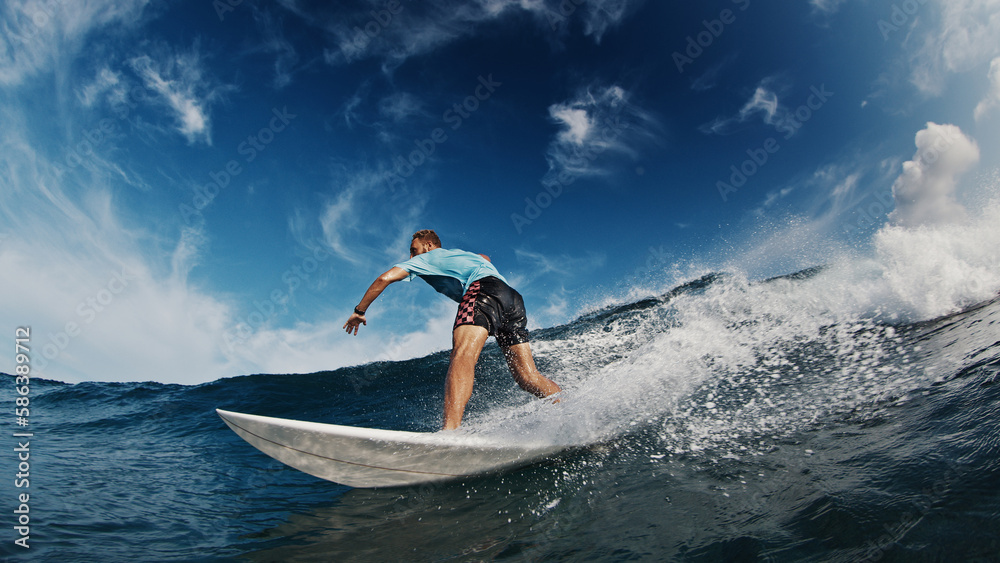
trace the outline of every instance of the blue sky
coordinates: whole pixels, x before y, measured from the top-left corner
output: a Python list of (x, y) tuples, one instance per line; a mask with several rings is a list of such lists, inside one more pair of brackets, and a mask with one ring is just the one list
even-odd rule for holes
[[(9, 327), (31, 326), (36, 374), (59, 380), (146, 380), (193, 383), (249, 373), (310, 372), (377, 360), (409, 358), (448, 348), (455, 305), (421, 283), (394, 285), (376, 302), (359, 337), (348, 337), (340, 327), (373, 278), (407, 256), (409, 237), (417, 229), (435, 228), (446, 245), (486, 254), (526, 298), (532, 327), (554, 326), (599, 306), (666, 289), (707, 271), (734, 268), (756, 279), (822, 263), (839, 250), (865, 251), (873, 231), (890, 222), (914, 227), (961, 218), (995, 192), (1000, 123), (1000, 0), (911, 0), (892, 3), (861, 0), (666, 2), (627, 0), (382, 0), (339, 2), (224, 0), (192, 2), (12, 0), (0, 7), (0, 172), (0, 314)], [(2, 360), (13, 371), (13, 352), (3, 351)]]

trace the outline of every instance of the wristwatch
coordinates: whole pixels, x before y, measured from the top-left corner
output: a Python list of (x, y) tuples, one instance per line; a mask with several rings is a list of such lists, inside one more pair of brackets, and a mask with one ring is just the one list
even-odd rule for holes
[(356, 306), (354, 309), (354, 313), (361, 316), (365, 316), (365, 311), (361, 311)]

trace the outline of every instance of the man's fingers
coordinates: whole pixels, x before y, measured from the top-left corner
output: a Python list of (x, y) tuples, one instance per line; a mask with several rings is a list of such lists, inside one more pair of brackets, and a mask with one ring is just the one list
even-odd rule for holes
[(367, 324), (366, 320), (363, 317), (356, 320), (356, 322), (354, 316), (345, 323), (344, 327), (349, 335), (353, 331), (354, 335), (357, 335), (359, 328), (359, 324)]

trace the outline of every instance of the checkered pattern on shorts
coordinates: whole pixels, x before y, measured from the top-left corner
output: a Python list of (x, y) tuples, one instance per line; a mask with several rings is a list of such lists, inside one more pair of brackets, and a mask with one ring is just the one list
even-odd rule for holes
[(453, 329), (465, 324), (474, 324), (475, 305), (480, 289), (480, 282), (475, 280), (463, 297), (459, 305), (455, 323)]

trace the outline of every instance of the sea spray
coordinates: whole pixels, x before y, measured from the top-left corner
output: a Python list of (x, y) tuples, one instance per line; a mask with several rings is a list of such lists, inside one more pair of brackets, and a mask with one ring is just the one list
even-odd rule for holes
[(611, 439), (655, 423), (673, 453), (722, 446), (736, 453), (757, 452), (752, 439), (796, 432), (820, 420), (905, 394), (934, 380), (930, 371), (915, 368), (921, 348), (904, 334), (906, 325), (947, 315), (995, 296), (1000, 289), (1000, 205), (994, 202), (962, 224), (910, 227), (887, 225), (876, 234), (869, 255), (847, 251), (831, 257), (827, 264), (790, 276), (755, 282), (741, 272), (708, 275), (694, 288), (588, 314), (557, 338), (543, 337), (533, 345), (538, 357), (555, 371), (550, 374), (565, 387), (565, 400), (555, 407), (512, 399), (470, 419), (476, 431), (501, 435), (533, 433), (544, 427), (553, 442), (584, 444)]

